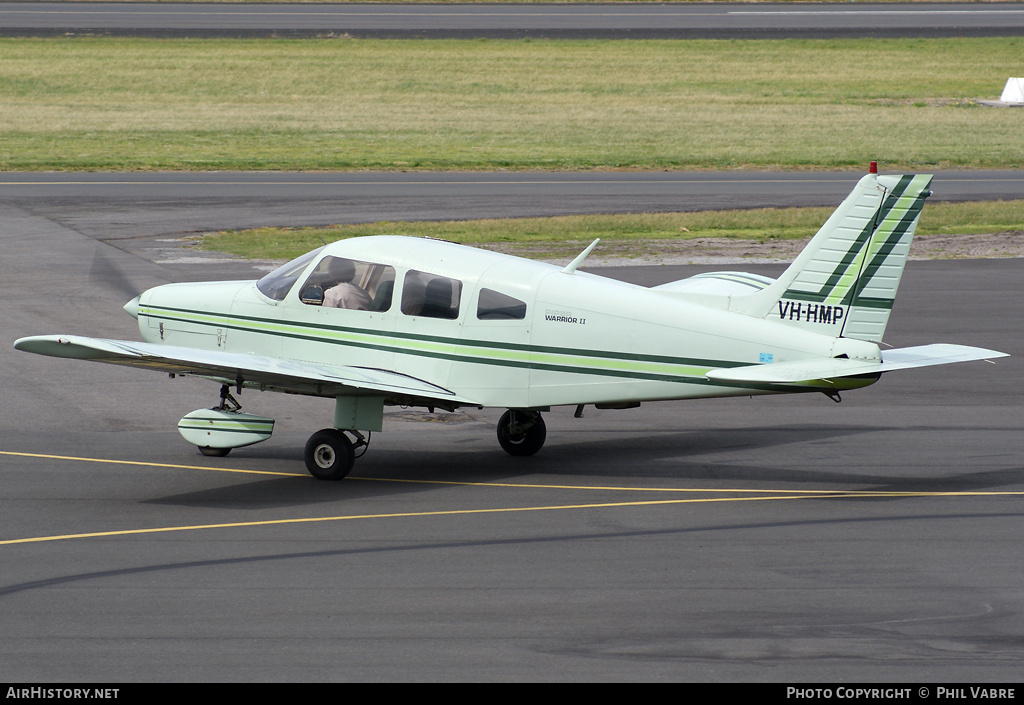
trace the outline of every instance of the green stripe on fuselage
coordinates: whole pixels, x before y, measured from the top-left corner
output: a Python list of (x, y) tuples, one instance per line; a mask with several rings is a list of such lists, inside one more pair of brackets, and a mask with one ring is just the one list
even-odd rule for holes
[(393, 353), (414, 355), (460, 362), (647, 380), (709, 384), (703, 375), (710, 369), (741, 366), (750, 363), (567, 348), (453, 338), (321, 324), (286, 322), (256, 317), (225, 315), (185, 309), (149, 305), (140, 307), (139, 315), (158, 320), (186, 322), (194, 325), (214, 327), (323, 343), (350, 346)]

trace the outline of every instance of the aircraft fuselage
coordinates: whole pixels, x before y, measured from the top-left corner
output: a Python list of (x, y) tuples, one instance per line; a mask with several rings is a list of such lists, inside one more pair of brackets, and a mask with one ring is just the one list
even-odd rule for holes
[[(708, 370), (825, 357), (879, 358), (877, 344), (814, 333), (681, 299), (666, 293), (581, 272), (566, 274), (557, 267), (435, 241), (404, 238), (364, 238), (332, 244), (310, 259), (285, 294), (266, 295), (253, 281), (166, 285), (149, 291), (140, 299), (138, 321), (144, 339), (153, 343), (279, 357), (289, 360), (392, 370), (453, 390), (460, 397), (489, 406), (527, 409), (570, 404), (625, 404), (641, 401), (760, 394), (800, 390), (791, 385), (744, 385), (713, 383), (703, 376)], [(323, 259), (332, 255), (384, 267), (393, 287), (385, 310), (354, 310), (303, 301), (303, 288)], [(440, 313), (415, 300), (434, 278), (446, 281), (445, 310)], [(876, 376), (805, 385), (806, 391), (856, 388), (873, 383)], [(375, 281), (378, 294), (385, 284)]]

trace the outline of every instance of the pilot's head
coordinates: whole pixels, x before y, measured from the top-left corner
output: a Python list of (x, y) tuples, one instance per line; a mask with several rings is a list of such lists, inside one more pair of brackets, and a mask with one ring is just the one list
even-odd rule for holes
[(355, 277), (355, 265), (351, 260), (339, 258), (330, 258), (328, 262), (327, 279), (332, 282), (337, 283), (349, 282)]

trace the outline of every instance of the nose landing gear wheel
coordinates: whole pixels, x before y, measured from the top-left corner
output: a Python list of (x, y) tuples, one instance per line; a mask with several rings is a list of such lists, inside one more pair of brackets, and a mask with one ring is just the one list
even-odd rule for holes
[(351, 470), (354, 463), (354, 451), (352, 442), (344, 432), (336, 429), (324, 429), (312, 435), (305, 445), (304, 459), (307, 469), (314, 477), (320, 480), (333, 481), (340, 480), (347, 476)]
[(497, 435), (499, 443), (506, 452), (514, 456), (530, 456), (539, 451), (544, 444), (546, 437), (546, 426), (539, 412), (509, 410), (504, 413), (497, 424)]

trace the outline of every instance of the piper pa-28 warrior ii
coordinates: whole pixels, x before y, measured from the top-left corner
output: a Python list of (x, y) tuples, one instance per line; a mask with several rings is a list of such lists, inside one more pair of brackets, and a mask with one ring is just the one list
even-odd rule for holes
[(303, 454), (309, 473), (322, 480), (345, 478), (370, 432), (381, 431), (385, 406), (400, 405), (452, 411), (460, 407), (504, 407), (496, 432), (502, 449), (513, 455), (529, 456), (541, 449), (546, 436), (542, 413), (555, 406), (627, 408), (649, 401), (820, 391), (837, 401), (841, 392), (873, 384), (882, 374), (902, 369), (1005, 356), (995, 351), (946, 343), (882, 351), (880, 346), (931, 177), (927, 175), (878, 176), (873, 169), (859, 183), (779, 279), (738, 272), (701, 274), (650, 289), (576, 271), (597, 241), (564, 268), (435, 240), (400, 237), (365, 237), (336, 242), (297, 258), (257, 281), (172, 284), (152, 288), (124, 306), (137, 320), (144, 343), (53, 334), (17, 340), (16, 349), (47, 355), (134, 366), (214, 380), (221, 386), (219, 406), (190, 413), (178, 423), (181, 434), (208, 456), (269, 439), (274, 419), (241, 412), (235, 396), (244, 388), (335, 398), (333, 426), (312, 434)]

